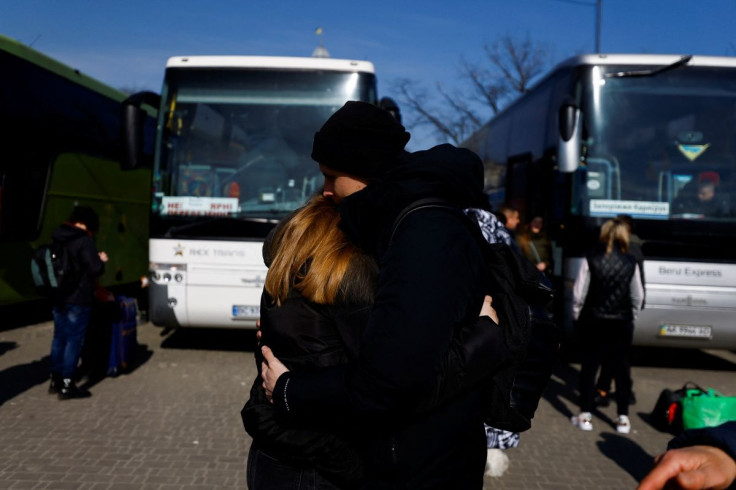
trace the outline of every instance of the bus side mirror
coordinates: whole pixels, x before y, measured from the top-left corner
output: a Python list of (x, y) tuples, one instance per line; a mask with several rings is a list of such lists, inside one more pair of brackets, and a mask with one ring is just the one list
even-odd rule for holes
[(141, 107), (144, 103), (157, 109), (160, 102), (160, 96), (152, 92), (139, 92), (125, 99), (122, 104), (121, 125), (122, 156), (121, 163), (121, 168), (125, 170), (130, 170), (142, 167), (150, 166), (150, 159), (147, 160), (144, 150), (144, 131), (147, 118), (150, 114)]
[(380, 99), (378, 106), (387, 111), (395, 118), (397, 122), (402, 123), (402, 118), (398, 104), (392, 99), (388, 97), (384, 97)]
[(565, 101), (559, 109), (558, 118), (559, 137), (558, 140), (558, 170), (565, 173), (573, 172), (578, 168), (580, 161), (582, 141), (582, 121), (580, 109), (572, 101)]

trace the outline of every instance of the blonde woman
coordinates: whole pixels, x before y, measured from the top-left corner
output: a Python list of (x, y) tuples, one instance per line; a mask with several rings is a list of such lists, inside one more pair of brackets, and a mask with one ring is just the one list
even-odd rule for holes
[[(358, 347), (373, 301), (378, 270), (376, 262), (348, 240), (338, 226), (340, 219), (336, 204), (322, 196), (314, 196), (309, 203), (282, 221), (267, 239), (263, 250), (264, 260), (269, 267), (261, 304), (261, 343), (270, 347), (290, 370), (299, 371), (339, 365), (358, 358)], [(270, 400), (271, 394), (263, 390), (261, 376), (256, 376), (249, 398), (241, 413), (245, 429), (253, 438), (248, 460), (247, 480), (249, 489), (336, 489), (357, 487), (365, 475), (366, 455), (360, 452), (366, 445), (365, 434), (360, 433), (365, 417), (354, 414), (330, 415), (328, 420), (318, 414), (304, 414), (301, 418), (285, 420), (277, 415)], [(490, 306), (490, 297), (486, 297), (481, 317), (461, 335), (465, 343), (468, 336), (490, 345), (490, 352), (496, 354), (500, 365), (508, 354), (499, 328), (490, 319), (499, 320)], [(474, 362), (457, 341), (445, 362), (445, 372), (473, 376), (466, 372), (466, 364), (458, 365), (456, 359), (468, 359), (467, 365)], [(423, 406), (429, 407), (454, 394), (460, 383), (447, 374), (436, 386), (433, 398)], [(262, 354), (256, 350), (256, 363), (260, 371)]]
[(584, 260), (574, 285), (573, 298), (573, 316), (577, 320), (581, 351), (581, 368), (579, 384), (581, 414), (571, 418), (572, 422), (582, 430), (589, 431), (593, 429), (591, 413), (594, 405), (595, 377), (603, 356), (612, 365), (616, 386), (617, 422), (616, 428), (619, 433), (630, 433), (631, 425), (628, 415), (631, 386), (629, 352), (633, 337), (634, 321), (641, 308), (643, 299), (643, 288), (636, 259), (629, 251), (629, 228), (623, 220), (616, 218), (603, 224), (598, 245)]

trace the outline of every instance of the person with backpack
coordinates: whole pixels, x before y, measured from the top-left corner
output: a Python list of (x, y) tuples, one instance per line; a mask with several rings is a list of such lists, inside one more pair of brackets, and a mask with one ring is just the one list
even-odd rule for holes
[(54, 332), (51, 347), (51, 369), (49, 394), (57, 394), (60, 400), (92, 396), (89, 392), (76, 386), (75, 379), (76, 370), (89, 321), (95, 290), (95, 278), (104, 273), (104, 265), (109, 259), (104, 251), (97, 252), (93, 237), (99, 228), (99, 217), (92, 208), (84, 206), (75, 206), (68, 220), (55, 229), (52, 235), (53, 246), (58, 252), (64, 265), (62, 272), (64, 278), (54, 294), (53, 303)]
[[(357, 350), (373, 302), (378, 267), (374, 259), (349, 242), (338, 226), (340, 217), (335, 203), (317, 194), (304, 206), (283, 219), (265, 240), (263, 249), (264, 261), (269, 268), (261, 303), (260, 336), (292, 370), (304, 370), (335, 365), (357, 360)], [(262, 388), (260, 376), (254, 380), (249, 399), (241, 412), (244, 427), (253, 440), (248, 457), (248, 486), (250, 490), (292, 488), (295, 480), (314, 480), (319, 488), (354, 488), (365, 476), (365, 465), (361, 442), (362, 424), (354, 427), (351, 414), (341, 414), (319, 423), (310, 418), (305, 425), (282, 424)], [(432, 395), (422, 402), (421, 410), (430, 410), (444, 399), (453, 397), (458, 385), (471, 384), (470, 378), (482, 379), (495, 366), (504, 365), (506, 349), (497, 316), (491, 306), (492, 299), (488, 297), (474, 322), (455, 335), (455, 341), (443, 360), (445, 376), (438, 380)], [(464, 352), (464, 344), (488, 346)], [(259, 369), (262, 358), (256, 350), (256, 363)]]
[[(353, 362), (307, 370), (288, 370), (266, 345), (261, 348), (264, 358), (261, 368), (265, 393), (282, 419), (311, 420), (351, 413), (367, 435), (361, 442), (368, 455), (364, 488), (482, 488), (486, 455), (483, 389), (463, 391), (439, 406), (427, 411), (418, 410), (421, 401), (430, 393), (442, 371), (441, 359), (450, 347), (454, 331), (477, 316), (483, 302), (488, 280), (478, 239), (462, 209), (488, 207), (482, 191), (483, 175), (481, 160), (470, 151), (445, 145), (414, 153), (403, 151), (410, 135), (387, 113), (367, 103), (348, 102), (325, 123), (315, 136), (312, 157), (318, 162), (325, 179), (323, 195), (339, 205), (340, 227), (351, 242), (380, 263), (375, 299)], [(426, 198), (443, 200), (444, 206), (430, 206), (408, 213), (396, 224), (397, 218), (410, 204)]]

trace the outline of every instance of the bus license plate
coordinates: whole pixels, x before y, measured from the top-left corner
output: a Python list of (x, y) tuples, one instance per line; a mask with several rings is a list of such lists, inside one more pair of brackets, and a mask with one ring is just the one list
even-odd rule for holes
[(708, 339), (712, 339), (712, 333), (711, 326), (688, 325), (670, 324), (665, 324), (660, 327), (659, 336), (664, 337), (695, 338)]
[(232, 316), (237, 319), (240, 318), (251, 318), (260, 316), (260, 306), (244, 305), (233, 305), (232, 310)]

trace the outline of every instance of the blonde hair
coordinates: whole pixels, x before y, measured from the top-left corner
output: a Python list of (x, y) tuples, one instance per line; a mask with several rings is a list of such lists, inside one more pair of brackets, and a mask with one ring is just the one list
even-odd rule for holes
[(630, 235), (629, 226), (625, 221), (619, 218), (615, 218), (605, 222), (601, 228), (600, 238), (600, 242), (606, 245), (606, 254), (611, 254), (615, 244), (623, 254), (629, 250), (629, 239)]
[(292, 288), (297, 290), (307, 299), (318, 304), (334, 304), (342, 290), (342, 284), (348, 270), (351, 260), (360, 250), (350, 243), (339, 228), (340, 215), (335, 204), (320, 195), (314, 197), (302, 208), (289, 217), (282, 227), (276, 231), (270, 254), (273, 258), (266, 277), (265, 290), (273, 298), (277, 305), (283, 304)]

